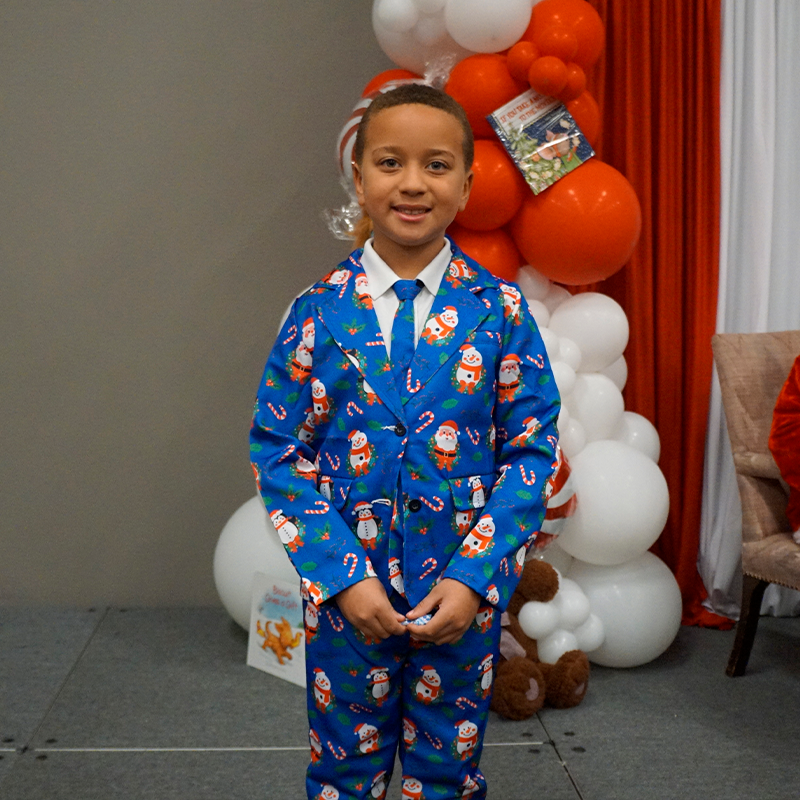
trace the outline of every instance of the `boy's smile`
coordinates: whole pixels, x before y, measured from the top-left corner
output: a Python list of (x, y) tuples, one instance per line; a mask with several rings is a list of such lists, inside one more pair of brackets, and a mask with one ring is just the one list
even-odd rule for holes
[(465, 207), (472, 183), (473, 173), (466, 169), (463, 153), (463, 131), (458, 121), (446, 111), (422, 104), (406, 104), (381, 110), (369, 121), (362, 163), (354, 169), (355, 184), (359, 203), (372, 220), (375, 252), (401, 277), (415, 277), (441, 250), (445, 231), (459, 211)]

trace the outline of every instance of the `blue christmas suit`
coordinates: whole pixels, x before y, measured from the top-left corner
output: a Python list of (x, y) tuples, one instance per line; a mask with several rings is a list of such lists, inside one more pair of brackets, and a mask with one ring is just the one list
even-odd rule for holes
[[(559, 399), (541, 336), (517, 287), (499, 280), (455, 248), (402, 387), (396, 385), (357, 252), (295, 301), (269, 358), (258, 392), (251, 437), (251, 461), (265, 505), (301, 578), (306, 605), (307, 658), (312, 755), (307, 782), (309, 796), (333, 800), (384, 796), (398, 740), (404, 767), (403, 798), (484, 797), (485, 783), (477, 768), (499, 632), (499, 618), (517, 583), (526, 551), (543, 521), (546, 484), (554, 469)], [(424, 598), (439, 578), (456, 578), (486, 599), (473, 625), (458, 644), (437, 647), (394, 636), (382, 643), (366, 640), (339, 614), (334, 595), (358, 581), (377, 574), (398, 610), (404, 613)]]

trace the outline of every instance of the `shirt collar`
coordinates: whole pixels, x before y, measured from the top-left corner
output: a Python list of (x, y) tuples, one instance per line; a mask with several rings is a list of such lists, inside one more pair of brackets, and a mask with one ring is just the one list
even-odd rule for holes
[[(376, 252), (372, 244), (371, 238), (365, 244), (361, 258), (361, 264), (368, 279), (368, 292), (373, 299), (377, 299), (392, 287), (399, 277)], [(422, 281), (426, 289), (435, 297), (442, 279), (452, 257), (451, 246), (449, 240), (445, 239), (442, 249), (418, 275), (416, 279)]]

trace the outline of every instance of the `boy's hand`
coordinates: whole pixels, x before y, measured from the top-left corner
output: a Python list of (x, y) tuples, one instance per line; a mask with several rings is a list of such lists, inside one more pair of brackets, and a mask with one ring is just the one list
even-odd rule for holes
[(442, 579), (418, 605), (407, 614), (408, 619), (413, 620), (427, 613), (436, 612), (430, 622), (420, 626), (409, 626), (409, 630), (413, 638), (434, 643), (438, 645), (458, 642), (474, 620), (481, 602), (481, 596), (464, 584), (454, 579)]
[(348, 621), (365, 635), (381, 641), (392, 635), (404, 635), (408, 629), (401, 623), (405, 618), (393, 608), (381, 583), (377, 578), (367, 578), (338, 593), (336, 599), (339, 609)]

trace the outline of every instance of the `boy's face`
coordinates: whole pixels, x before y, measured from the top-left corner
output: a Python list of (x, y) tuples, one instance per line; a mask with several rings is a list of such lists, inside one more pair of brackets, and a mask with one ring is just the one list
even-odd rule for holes
[(359, 202), (373, 222), (375, 251), (391, 266), (402, 258), (418, 257), (422, 267), (431, 260), (442, 247), (444, 234), (457, 212), (465, 208), (474, 176), (465, 167), (463, 152), (463, 131), (458, 121), (450, 114), (438, 108), (417, 104), (409, 104), (383, 109), (371, 119), (368, 126), (362, 163), (354, 171), (355, 185)]

